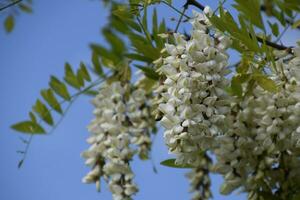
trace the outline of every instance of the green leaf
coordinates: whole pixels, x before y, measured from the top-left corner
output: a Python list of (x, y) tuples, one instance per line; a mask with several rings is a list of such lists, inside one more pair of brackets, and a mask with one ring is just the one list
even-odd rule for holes
[(259, 28), (263, 30), (264, 30), (264, 26), (260, 10), (260, 0), (235, 0), (236, 3), (232, 6), (234, 7), (238, 10), (245, 19), (253, 24)]
[(121, 20), (117, 17), (113, 15), (112, 14), (111, 19), (110, 26), (112, 27), (119, 32), (125, 34), (128, 32), (129, 28), (126, 23), (123, 23), (125, 22)]
[(153, 12), (152, 27), (152, 37), (155, 42), (156, 46), (159, 50), (157, 51), (160, 51), (163, 47), (164, 49), (164, 45), (166, 42), (165, 40), (158, 36), (158, 34), (163, 33), (164, 33), (167, 31), (163, 29), (165, 28), (164, 25), (164, 21), (162, 21), (160, 25), (162, 25), (162, 27), (159, 27), (157, 20), (157, 12), (155, 8)]
[(92, 61), (94, 72), (100, 76), (101, 77), (105, 76), (104, 75), (102, 67), (100, 63), (99, 57), (98, 56), (96, 52), (94, 50), (92, 54), (92, 59), (91, 59)]
[(121, 76), (121, 82), (124, 81), (124, 82), (132, 80), (131, 79), (131, 68), (128, 66), (122, 66), (124, 67), (120, 68), (119, 73)]
[(147, 6), (146, 4), (144, 7), (144, 12), (142, 20), (142, 24), (145, 30), (148, 30), (148, 26), (147, 19), (148, 18), (147, 15), (147, 9), (148, 11)]
[(14, 20), (14, 16), (12, 15), (8, 15), (10, 16), (7, 16), (4, 22), (4, 26), (7, 33), (13, 32), (12, 31), (14, 27), (15, 22)]
[(239, 16), (239, 22), (241, 26), (240, 28), (230, 13), (226, 11), (221, 7), (220, 8), (220, 17), (213, 15), (210, 19), (210, 20), (215, 27), (221, 31), (226, 33), (228, 34), (229, 33), (232, 38), (234, 43), (233, 47), (237, 49), (238, 51), (243, 52), (248, 49), (255, 52), (260, 52), (261, 50), (258, 44), (254, 30), (252, 25), (248, 23), (246, 23), (244, 18), (240, 15)]
[(241, 74), (243, 74), (247, 72), (249, 68), (249, 65), (248, 60), (243, 59), (239, 65), (237, 66), (236, 71)]
[(102, 62), (106, 67), (114, 69), (116, 66), (120, 61), (120, 56), (118, 56), (113, 53), (112, 52), (101, 45), (99, 44), (91, 44), (90, 46), (94, 52), (95, 52), (101, 57), (102, 61)]
[(153, 68), (137, 65), (133, 65), (142, 71), (145, 75), (147, 77), (154, 80), (159, 80), (159, 75)]
[(24, 122), (20, 122), (15, 124), (11, 126), (11, 128), (19, 132), (25, 133), (36, 134), (41, 134), (45, 133), (45, 131), (40, 125), (35, 122), (29, 121), (22, 121)]
[(157, 84), (157, 81), (146, 77), (144, 78), (143, 79), (139, 81), (139, 83), (138, 87), (143, 89), (148, 94), (152, 92), (153, 91), (153, 87)]
[(243, 91), (240, 79), (238, 78), (240, 77), (235, 76), (237, 77), (233, 77), (231, 81), (231, 89), (232, 93), (238, 96), (238, 97), (242, 97)]
[(81, 85), (84, 86), (84, 80), (88, 81), (89, 83), (91, 80), (91, 78), (84, 63), (82, 62), (80, 63), (80, 67), (77, 71), (77, 78)]
[(23, 3), (19, 3), (21, 4), (18, 4), (20, 9), (24, 12), (28, 13), (32, 13), (32, 8), (29, 6)]
[(59, 113), (62, 114), (63, 112), (60, 105), (55, 96), (52, 90), (50, 89), (43, 89), (45, 90), (41, 90), (41, 95), (43, 98), (50, 106), (52, 108)]
[(276, 36), (276, 38), (279, 34), (279, 28), (277, 23), (273, 23), (272, 25), (272, 23), (268, 21), (268, 23), (274, 36)]
[(64, 80), (71, 86), (77, 89), (80, 89), (83, 85), (82, 81), (78, 80), (78, 78), (73, 71), (71, 65), (69, 63), (65, 63), (65, 75)]
[(263, 75), (254, 75), (254, 79), (257, 81), (258, 85), (264, 89), (265, 90), (271, 92), (277, 92), (278, 89), (274, 81)]
[(298, 20), (294, 22), (292, 26), (293, 29), (295, 29), (299, 27), (300, 27), (300, 20)]
[(113, 9), (112, 14), (122, 19), (126, 19), (131, 17), (130, 13), (128, 11), (128, 7), (124, 5), (120, 5), (118, 6), (117, 6)]
[(46, 106), (47, 105), (43, 104), (39, 99), (35, 102), (37, 103), (33, 106), (33, 109), (40, 117), (42, 119), (47, 123), (50, 125), (53, 125), (53, 120), (51, 114), (49, 110)]
[(118, 55), (122, 55), (126, 50), (126, 48), (122, 39), (119, 38), (112, 30), (108, 28), (104, 28), (102, 31), (103, 34), (106, 39), (106, 40), (110, 45), (112, 49), (113, 52)]
[(175, 163), (176, 159), (168, 159), (166, 160), (161, 162), (160, 164), (168, 167), (177, 168), (194, 168), (193, 166), (189, 165), (179, 165)]
[(157, 34), (158, 32), (159, 27), (158, 27), (157, 12), (156, 7), (153, 12), (152, 21), (152, 32), (153, 34)]
[(98, 93), (99, 95), (99, 92), (95, 90), (91, 90), (93, 89), (89, 90), (88, 90), (83, 93), (89, 96), (93, 96), (93, 97), (97, 95)]
[(31, 120), (31, 121), (36, 123), (37, 121), (35, 115), (31, 112), (29, 112), (29, 116)]
[(134, 60), (139, 61), (150, 63), (154, 62), (153, 61), (153, 60), (149, 58), (142, 55), (137, 54), (133, 53), (129, 53), (124, 55), (126, 56), (126, 57)]
[(68, 101), (72, 100), (71, 99), (71, 98), (67, 89), (66, 85), (54, 76), (51, 76), (51, 78), (49, 84), (50, 86), (56, 94), (60, 96), (64, 99)]
[(153, 47), (151, 43), (143, 37), (139, 35), (131, 33), (129, 36), (132, 46), (136, 49), (134, 50), (140, 54), (142, 54), (146, 57), (150, 59), (155, 60), (160, 57), (160, 50)]
[(159, 26), (159, 33), (166, 33), (167, 31), (165, 20), (163, 19)]

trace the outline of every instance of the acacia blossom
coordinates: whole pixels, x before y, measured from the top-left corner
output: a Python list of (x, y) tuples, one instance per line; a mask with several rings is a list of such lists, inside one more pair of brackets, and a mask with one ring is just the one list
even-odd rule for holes
[[(168, 146), (170, 152), (176, 155), (176, 163), (181, 164), (189, 164), (198, 167), (201, 163), (200, 153), (205, 150), (212, 147), (216, 136), (220, 135), (225, 125), (225, 115), (229, 110), (229, 105), (228, 96), (224, 89), (228, 86), (228, 81), (225, 77), (228, 72), (227, 68), (228, 56), (225, 51), (230, 43), (230, 39), (216, 31), (212, 39), (209, 28), (210, 26), (207, 16), (194, 12), (194, 17), (191, 23), (193, 27), (190, 40), (186, 40), (183, 35), (174, 33), (176, 44), (166, 44), (165, 48), (169, 56), (162, 59), (163, 64), (158, 70), (165, 78), (163, 85), (159, 88), (161, 97), (158, 108), (163, 115), (161, 121), (165, 129), (164, 136), (166, 145)], [(211, 13), (210, 9), (206, 7), (205, 11), (207, 14)]]
[(95, 183), (99, 191), (100, 187), (100, 178), (102, 177), (107, 181), (109, 188), (113, 195), (113, 200), (129, 200), (138, 191), (138, 187), (133, 181), (134, 175), (129, 164), (137, 152), (142, 159), (146, 159), (151, 146), (150, 130), (154, 125), (151, 121), (150, 110), (146, 102), (146, 97), (145, 93), (142, 89), (134, 88), (129, 83), (114, 82), (110, 84), (104, 84), (101, 88), (98, 94), (93, 101), (95, 108), (94, 113), (96, 117), (91, 123), (88, 128), (92, 135), (86, 141), (91, 145), (89, 149), (81, 154), (86, 160), (86, 164), (93, 169), (83, 178), (83, 182), (88, 183)]
[(211, 181), (209, 175), (211, 164), (212, 166), (212, 160), (208, 157), (209, 156), (205, 154), (201, 156), (201, 164), (197, 167), (193, 169), (189, 172), (186, 175), (190, 182), (190, 192), (193, 193), (192, 200), (207, 200), (211, 198), (212, 196), (211, 189), (210, 191)]
[(300, 162), (299, 158), (300, 154), (300, 72), (300, 58), (296, 57), (287, 63), (283, 59), (279, 59), (276, 63), (276, 67), (283, 70), (279, 75), (272, 75), (271, 77), (279, 87), (279, 91), (275, 93), (268, 92), (257, 86), (253, 91), (253, 96), (247, 96), (242, 100), (232, 104), (232, 110), (230, 116), (232, 124), (224, 136), (218, 137), (219, 148), (215, 152), (218, 161), (214, 167), (216, 172), (223, 174), (226, 179), (220, 191), (226, 194), (241, 186), (245, 190), (249, 192), (249, 199), (258, 199), (259, 193), (263, 192), (278, 196), (283, 199), (289, 199), (293, 191), (300, 182)]

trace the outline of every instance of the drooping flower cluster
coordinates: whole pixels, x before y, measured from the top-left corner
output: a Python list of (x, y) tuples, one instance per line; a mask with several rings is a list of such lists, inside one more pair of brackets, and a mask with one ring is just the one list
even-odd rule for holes
[(139, 153), (140, 157), (146, 159), (151, 145), (150, 134), (150, 130), (154, 125), (151, 121), (150, 112), (146, 100), (146, 96), (143, 90), (139, 89), (135, 89), (129, 84), (124, 84), (120, 82), (116, 82), (109, 84), (104, 84), (93, 102), (96, 107), (94, 113), (96, 117), (89, 126), (89, 130), (91, 134), (87, 141), (91, 145), (89, 149), (81, 154), (86, 160), (86, 164), (93, 169), (83, 178), (83, 182), (88, 183), (95, 183), (99, 191), (100, 187), (100, 178), (102, 177), (106, 180), (113, 195), (113, 200), (129, 200), (138, 190), (137, 186), (133, 181), (134, 175), (129, 164), (135, 153)]
[(212, 161), (206, 154), (201, 156), (201, 164), (197, 167), (193, 169), (185, 175), (190, 181), (190, 190), (193, 194), (192, 200), (207, 200), (211, 198), (212, 194), (210, 189), (211, 183), (209, 175), (210, 169), (212, 162)]
[(275, 93), (268, 92), (257, 86), (253, 91), (253, 95), (245, 97), (242, 101), (239, 101), (233, 105), (230, 116), (232, 124), (229, 130), (224, 136), (218, 137), (220, 147), (215, 151), (218, 161), (215, 167), (215, 171), (224, 175), (225, 181), (222, 187), (222, 192), (226, 194), (241, 186), (247, 191), (250, 192), (249, 199), (258, 199), (259, 193), (277, 195), (282, 199), (289, 199), (295, 188), (299, 187), (300, 179), (300, 109), (300, 58), (297, 57), (286, 63), (281, 59), (277, 61), (276, 65), (278, 69), (282, 69), (282, 75), (272, 76), (272, 78), (279, 87), (279, 91)]
[[(225, 77), (228, 72), (227, 67), (228, 56), (225, 51), (230, 43), (230, 39), (221, 34), (216, 32), (213, 39), (210, 34), (208, 18), (204, 15), (195, 12), (192, 22), (193, 28), (190, 40), (185, 40), (184, 36), (179, 34), (174, 34), (176, 44), (166, 44), (166, 50), (169, 56), (163, 59), (163, 63), (159, 70), (160, 73), (166, 77), (160, 90), (162, 98), (158, 108), (163, 114), (161, 124), (165, 127), (164, 138), (170, 152), (176, 154), (176, 162), (179, 164), (188, 164), (198, 167), (201, 163), (200, 153), (213, 145), (214, 137), (221, 134), (224, 123), (225, 114), (229, 111), (229, 103), (225, 89), (228, 85), (228, 81)], [(212, 12), (207, 8), (205, 8), (206, 13)]]

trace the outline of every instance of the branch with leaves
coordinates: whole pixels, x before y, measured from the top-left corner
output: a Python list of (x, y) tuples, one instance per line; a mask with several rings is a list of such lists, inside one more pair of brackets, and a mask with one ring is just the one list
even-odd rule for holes
[[(258, 42), (263, 43), (269, 46), (278, 50), (286, 50), (287, 52), (292, 54), (293, 53), (292, 48), (294, 47), (289, 47), (282, 45), (277, 44), (255, 35), (256, 38)], [(187, 0), (185, 6), (192, 5), (198, 8), (203, 11), (204, 11), (205, 6), (204, 6), (200, 3), (195, 0)], [(217, 21), (218, 19), (220, 23), (222, 19), (222, 16), (219, 18), (215, 16), (213, 16), (215, 23), (219, 23)], [(244, 3), (237, 1), (236, 8), (241, 8), (243, 7), (238, 5), (239, 2), (241, 6)], [(252, 15), (257, 15), (257, 13), (252, 13)], [(250, 33), (249, 37), (253, 37)], [(241, 12), (244, 12), (242, 11), (244, 10), (240, 9)], [(249, 14), (249, 12), (248, 12), (245, 14)], [(252, 3), (250, 2), (249, 2), (250, 4)], [(257, 21), (262, 21), (260, 20), (259, 20)], [(226, 12), (225, 15), (227, 14)]]

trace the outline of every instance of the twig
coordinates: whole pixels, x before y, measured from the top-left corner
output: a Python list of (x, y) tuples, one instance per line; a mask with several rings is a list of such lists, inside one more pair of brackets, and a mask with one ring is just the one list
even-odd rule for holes
[(175, 7), (167, 2), (166, 1), (162, 1), (162, 3), (168, 6), (178, 13), (182, 15), (188, 19), (192, 18), (188, 16), (184, 13), (183, 13)]
[(0, 8), (0, 12), (4, 10), (17, 4), (23, 1), (24, 0), (17, 0), (15, 1), (10, 3), (5, 6)]
[(184, 15), (185, 11), (186, 13), (187, 7), (184, 6), (182, 13), (180, 16), (179, 20), (177, 24), (174, 32), (177, 32), (180, 25), (182, 21), (182, 19)]
[[(283, 36), (292, 24), (288, 24), (277, 38), (275, 42), (276, 42), (276, 43), (280, 41)], [(293, 18), (293, 20), (297, 17), (297, 13)]]
[(205, 8), (205, 6), (204, 6), (198, 2), (194, 0), (187, 0), (185, 6), (188, 7), (190, 5), (192, 5), (198, 8), (203, 11)]

